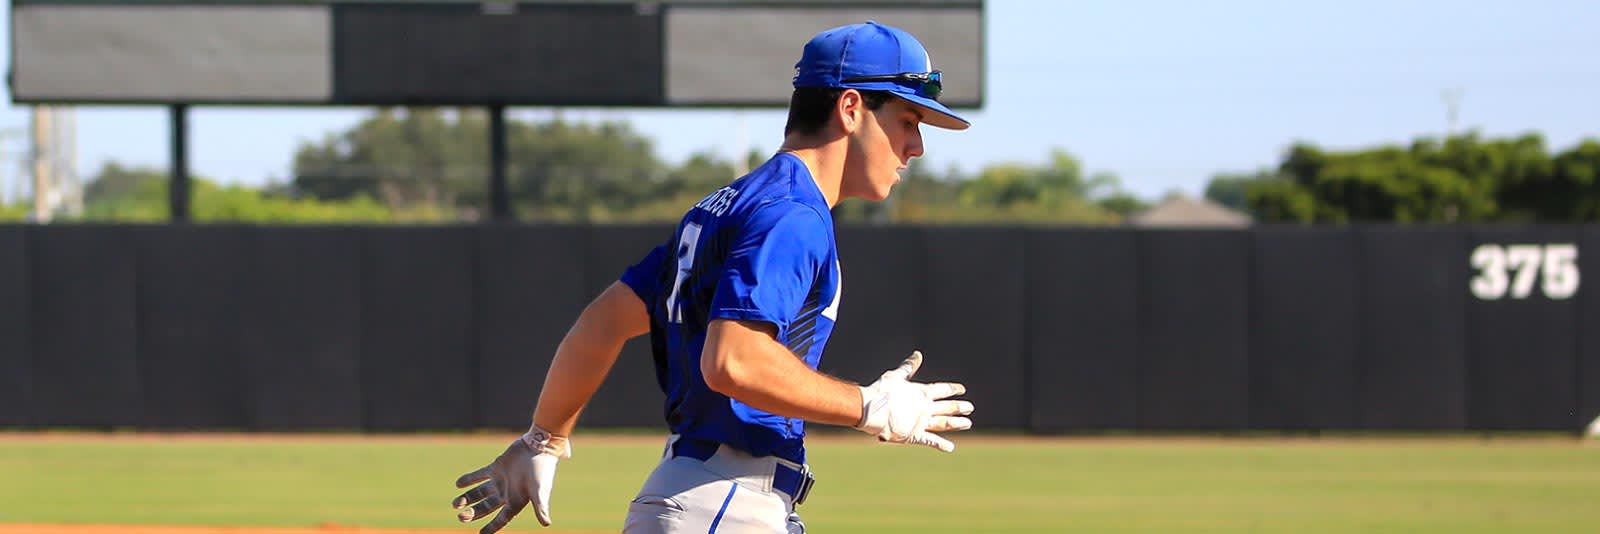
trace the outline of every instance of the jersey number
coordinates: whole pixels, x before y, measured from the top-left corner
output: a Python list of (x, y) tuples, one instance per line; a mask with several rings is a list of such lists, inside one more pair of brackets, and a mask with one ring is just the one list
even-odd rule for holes
[(677, 274), (670, 294), (666, 304), (668, 315), (668, 321), (672, 323), (683, 323), (682, 314), (679, 297), (685, 283), (691, 272), (702, 226), (696, 223), (686, 223), (681, 233), (680, 239), (676, 248), (677, 262)]

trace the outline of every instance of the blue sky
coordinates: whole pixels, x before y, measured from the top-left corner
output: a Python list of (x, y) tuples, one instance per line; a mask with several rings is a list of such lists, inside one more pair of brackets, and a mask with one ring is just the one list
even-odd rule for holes
[[(1459, 125), (1496, 136), (1538, 131), (1558, 150), (1600, 132), (1600, 3), (1589, 0), (1192, 1), (1170, 0), (989, 0), (986, 7), (988, 80), (985, 108), (965, 113), (975, 126), (963, 133), (926, 129), (927, 160), (939, 169), (953, 164), (967, 171), (1002, 161), (1042, 162), (1053, 147), (1078, 155), (1088, 170), (1120, 174), (1127, 190), (1150, 199), (1176, 189), (1197, 195), (1214, 172), (1251, 170), (1273, 164), (1287, 144), (1299, 139), (1338, 149), (1408, 141), (1419, 135), (1439, 135), (1447, 129), (1444, 89), (1461, 89)], [(286, 176), (296, 144), (352, 125), (371, 110), (354, 108), (200, 108), (191, 110), (191, 168), (196, 173), (251, 185)], [(769, 151), (780, 142), (783, 111), (584, 109), (565, 109), (568, 119), (626, 119), (656, 141), (661, 156), (674, 162), (703, 149), (731, 155), (737, 152), (741, 119), (751, 146)], [(79, 107), (79, 171), (89, 174), (107, 160), (165, 168), (168, 156), (166, 111), (155, 107)], [(29, 115), (6, 94), (0, 103), (0, 130), (25, 128)], [(0, 148), (6, 179), (14, 179), (22, 139), (12, 135)], [(549, 116), (550, 109), (515, 109), (515, 116)], [(0, 50), (9, 45), (7, 17)]]

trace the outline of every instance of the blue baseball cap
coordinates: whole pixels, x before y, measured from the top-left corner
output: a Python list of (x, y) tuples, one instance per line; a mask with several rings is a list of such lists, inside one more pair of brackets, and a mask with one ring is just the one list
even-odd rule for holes
[(834, 28), (819, 33), (805, 45), (793, 82), (794, 88), (817, 87), (886, 91), (923, 109), (923, 122), (941, 128), (962, 131), (971, 125), (936, 99), (942, 90), (940, 72), (932, 69), (931, 60), (924, 46), (907, 31), (870, 21)]

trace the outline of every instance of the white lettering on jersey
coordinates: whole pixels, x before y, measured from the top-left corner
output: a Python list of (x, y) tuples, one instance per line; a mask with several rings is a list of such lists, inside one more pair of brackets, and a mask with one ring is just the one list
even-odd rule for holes
[(836, 285), (835, 292), (831, 302), (821, 313), (822, 316), (832, 320), (837, 321), (838, 310), (841, 302), (842, 292), (842, 269), (836, 259), (835, 269), (837, 274), (835, 275)]
[(740, 191), (727, 186), (712, 193), (704, 198), (694, 206), (694, 208), (706, 210), (716, 216), (722, 216), (731, 206), (734, 199)]
[(682, 230), (679, 245), (675, 251), (678, 269), (671, 292), (666, 303), (668, 314), (668, 321), (672, 323), (683, 323), (683, 316), (679, 299), (682, 288), (692, 271), (699, 239), (702, 229), (701, 224), (691, 223), (686, 223)]

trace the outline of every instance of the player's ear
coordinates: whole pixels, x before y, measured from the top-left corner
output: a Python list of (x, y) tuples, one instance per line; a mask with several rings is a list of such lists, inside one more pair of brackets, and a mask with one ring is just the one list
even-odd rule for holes
[(854, 89), (846, 89), (841, 93), (836, 102), (834, 113), (836, 119), (845, 133), (853, 133), (860, 123), (865, 109), (864, 97), (860, 92)]

